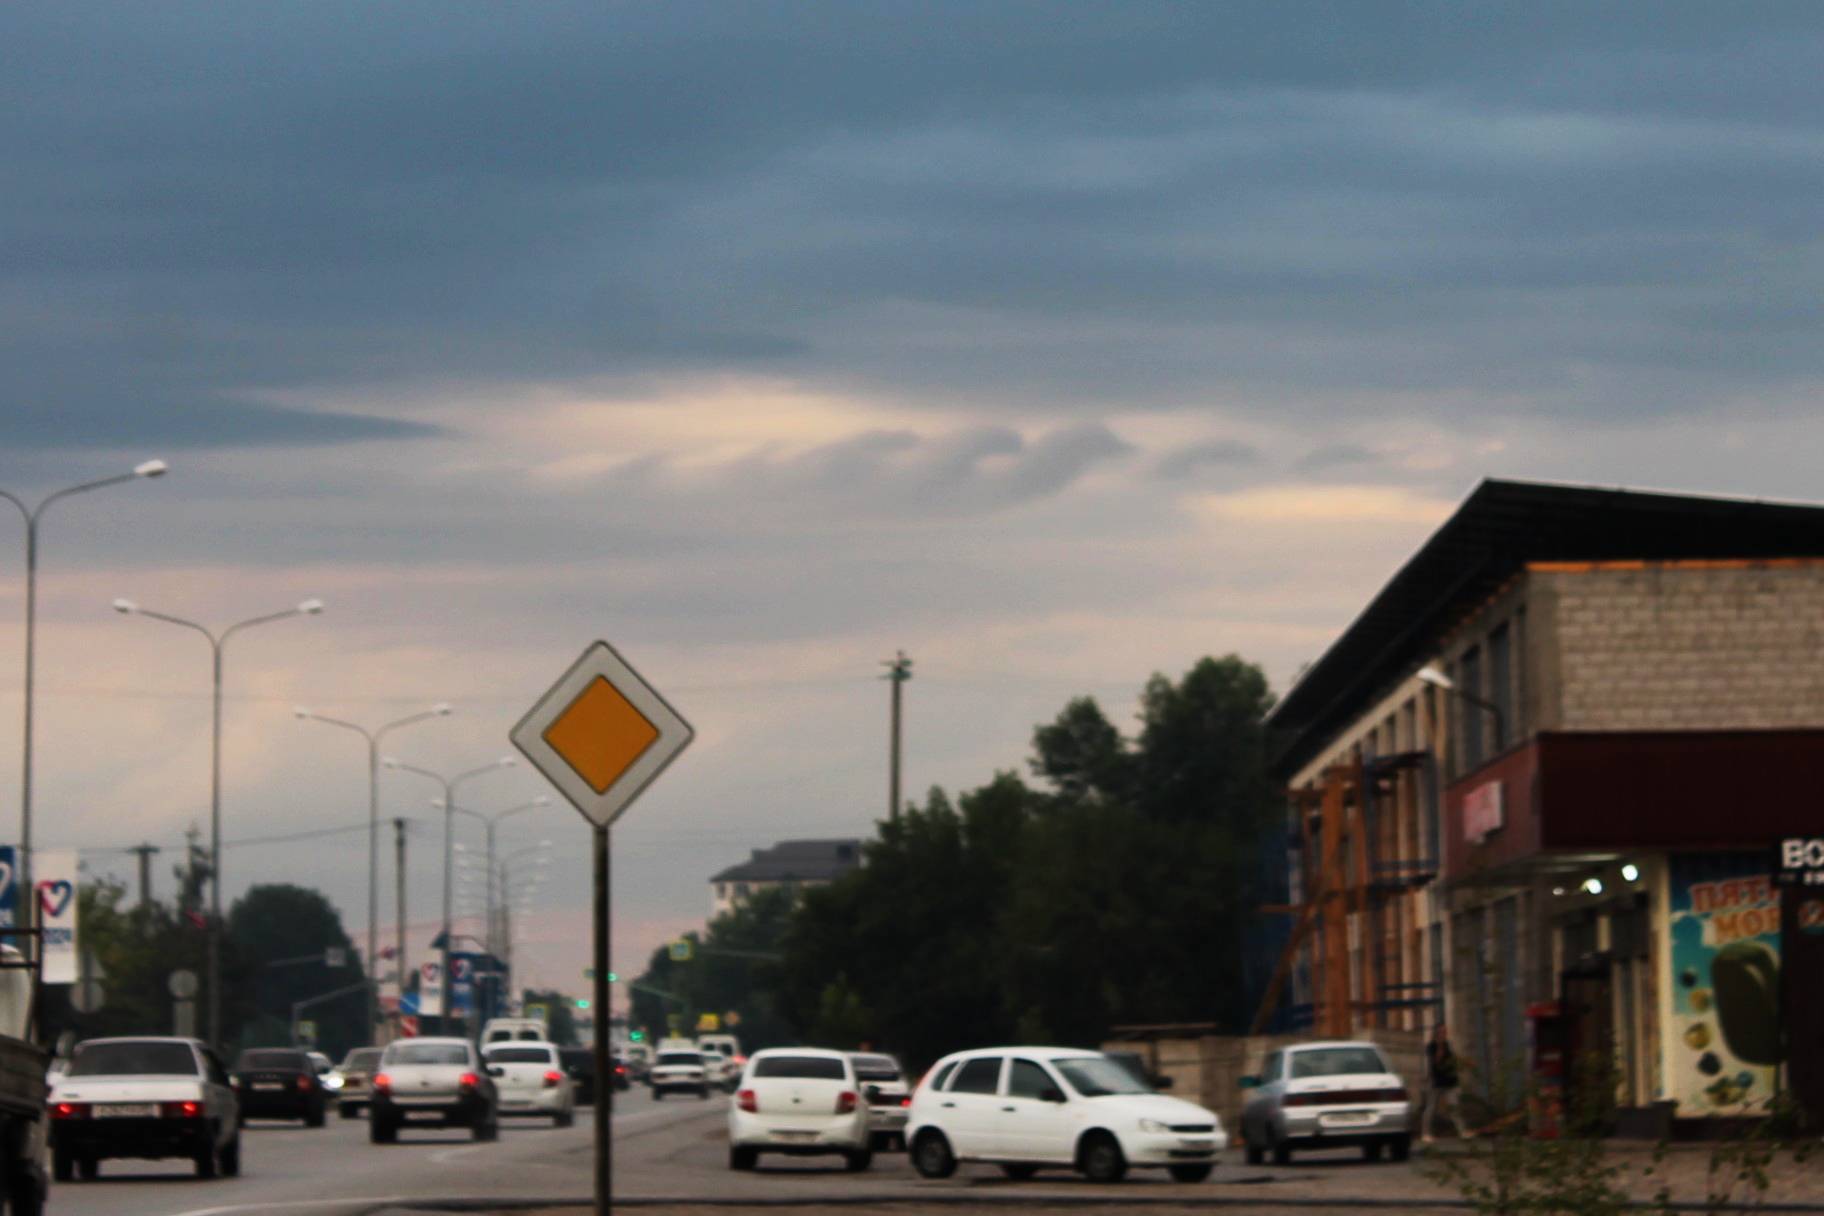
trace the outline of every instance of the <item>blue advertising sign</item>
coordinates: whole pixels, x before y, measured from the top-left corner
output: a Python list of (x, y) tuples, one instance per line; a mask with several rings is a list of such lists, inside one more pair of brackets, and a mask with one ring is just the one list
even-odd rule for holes
[(450, 954), (450, 988), (452, 1012), (455, 1016), (467, 1017), (473, 1014), (475, 1000), (475, 979), (481, 955), (473, 953), (454, 953)]

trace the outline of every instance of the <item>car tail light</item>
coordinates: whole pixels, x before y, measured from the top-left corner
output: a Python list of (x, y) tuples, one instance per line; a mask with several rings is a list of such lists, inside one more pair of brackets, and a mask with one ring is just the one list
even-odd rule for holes
[(389, 1075), (384, 1073), (377, 1073), (371, 1078), (370, 1087), (374, 1092), (385, 1094), (390, 1092), (391, 1084), (391, 1079)]
[(159, 1109), (161, 1117), (188, 1119), (201, 1117), (202, 1111), (202, 1103), (195, 1101), (183, 1101), (161, 1103)]
[(564, 1078), (564, 1074), (556, 1070), (549, 1070), (544, 1073), (543, 1082), (545, 1088), (553, 1088), (559, 1085)]
[(736, 1105), (739, 1110), (749, 1113), (758, 1113), (756, 1092), (751, 1089), (741, 1089), (736, 1096)]
[(307, 1091), (313, 1087), (315, 1079), (308, 1075), (301, 1075), (297, 1081), (297, 1088), (301, 1090)]
[(52, 1105), (51, 1114), (54, 1119), (77, 1119), (88, 1118), (90, 1114), (90, 1107), (89, 1103), (71, 1102), (59, 1102)]
[(472, 1072), (464, 1072), (459, 1079), (459, 1086), (465, 1090), (475, 1089), (479, 1086), (480, 1082), (478, 1075)]
[(899, 1105), (903, 1107), (910, 1107), (912, 1098), (909, 1094), (901, 1097)]
[(853, 1112), (856, 1108), (859, 1096), (854, 1092), (845, 1090), (838, 1095), (835, 1107), (835, 1114), (845, 1114)]

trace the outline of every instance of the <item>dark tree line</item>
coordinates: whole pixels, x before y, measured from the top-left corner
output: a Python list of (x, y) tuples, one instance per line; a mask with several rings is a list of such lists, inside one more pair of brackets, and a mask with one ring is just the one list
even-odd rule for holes
[[(742, 1036), (751, 1049), (767, 1040), (845, 1046), (868, 1042), (897, 1050), (916, 1067), (959, 1047), (1011, 1041), (1094, 1045), (1116, 1024), (1202, 1021), (1232, 1032), (1246, 1028), (1284, 929), (1257, 909), (1284, 899), (1283, 802), (1269, 776), (1265, 717), (1273, 698), (1260, 669), (1231, 655), (1201, 660), (1177, 682), (1156, 675), (1144, 687), (1137, 731), (1129, 738), (1090, 697), (1075, 700), (1035, 732), (1029, 780), (1009, 771), (953, 799), (939, 789), (878, 830), (858, 871), (797, 901), (756, 901), (709, 926), (696, 961), (677, 963), (660, 950), (634, 992), (635, 1022), (663, 1028), (667, 1011), (693, 1025), (696, 1012), (714, 1006), (753, 1011), (767, 1033)], [(714, 948), (738, 940), (778, 958), (735, 966)]]

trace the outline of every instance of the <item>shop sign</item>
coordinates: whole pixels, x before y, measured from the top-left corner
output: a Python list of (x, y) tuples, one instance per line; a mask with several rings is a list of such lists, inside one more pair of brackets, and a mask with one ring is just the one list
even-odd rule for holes
[(1824, 887), (1824, 837), (1788, 837), (1778, 842), (1774, 851), (1773, 872), (1777, 883), (1782, 886)]
[(1463, 824), (1465, 837), (1469, 842), (1479, 844), (1504, 825), (1503, 783), (1497, 780), (1487, 782), (1468, 791), (1463, 798)]
[(1761, 854), (1714, 855), (1674, 855), (1669, 861), (1669, 985), (1674, 1022), (1665, 1038), (1667, 1085), (1682, 1114), (1724, 1113), (1773, 1098), (1777, 1068), (1784, 1058), (1780, 1025), (1781, 947), (1779, 892)]

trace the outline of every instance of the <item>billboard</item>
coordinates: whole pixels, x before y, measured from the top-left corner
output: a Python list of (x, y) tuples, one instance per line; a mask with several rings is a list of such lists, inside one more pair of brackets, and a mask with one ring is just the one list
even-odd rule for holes
[(1669, 859), (1668, 946), (1662, 980), (1666, 983), (1672, 1019), (1664, 1039), (1666, 1096), (1676, 1099), (1681, 1116), (1722, 1112), (1764, 1102), (1775, 1094), (1777, 1068), (1783, 1057), (1780, 1017), (1781, 971), (1780, 899), (1765, 853), (1674, 855)]
[(41, 982), (49, 984), (71, 984), (78, 979), (78, 856), (74, 850), (34, 852), (35, 871), (33, 876), (43, 931)]

